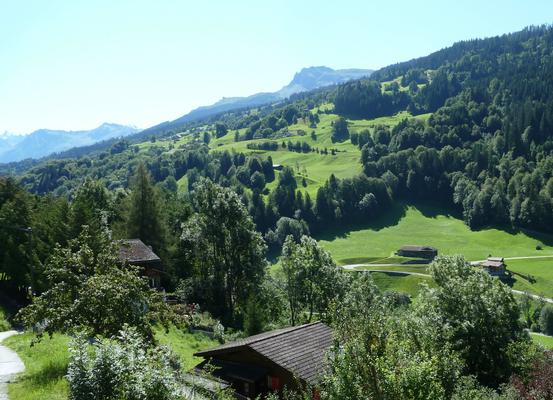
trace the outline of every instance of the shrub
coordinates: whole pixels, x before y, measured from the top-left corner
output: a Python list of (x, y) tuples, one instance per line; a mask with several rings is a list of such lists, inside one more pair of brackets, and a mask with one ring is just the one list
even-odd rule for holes
[(543, 307), (540, 314), (540, 325), (542, 329), (543, 332), (549, 335), (553, 335), (553, 306), (548, 305), (544, 307)]
[(85, 335), (80, 335), (70, 344), (70, 358), (67, 376), (70, 392), (69, 399), (74, 400), (101, 400), (129, 399), (170, 400), (182, 398), (182, 386), (178, 381), (178, 363), (168, 350), (162, 347), (152, 347), (148, 348), (146, 343), (136, 329), (125, 327), (115, 339), (103, 339), (93, 344), (91, 352)]

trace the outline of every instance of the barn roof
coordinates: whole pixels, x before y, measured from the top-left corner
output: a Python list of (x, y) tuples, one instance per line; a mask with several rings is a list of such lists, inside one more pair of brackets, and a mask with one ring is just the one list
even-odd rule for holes
[(124, 239), (118, 241), (119, 247), (119, 259), (123, 262), (127, 262), (130, 264), (157, 263), (161, 261), (159, 257), (154, 253), (150, 247), (145, 244), (139, 239)]
[(494, 261), (489, 259), (480, 264), (483, 266), (481, 267), (492, 268), (501, 268), (505, 266), (504, 262), (500, 261)]
[(252, 336), (222, 345), (218, 347), (195, 353), (196, 356), (207, 357), (212, 357), (220, 354), (233, 353), (248, 349), (255, 351), (279, 366), (287, 370), (297, 377), (309, 383), (316, 383), (325, 368), (325, 355), (332, 345), (332, 329), (319, 321), (309, 324), (276, 330)]
[(401, 247), (401, 250), (408, 251), (433, 251), (438, 250), (435, 248), (430, 246), (410, 245), (405, 245)]

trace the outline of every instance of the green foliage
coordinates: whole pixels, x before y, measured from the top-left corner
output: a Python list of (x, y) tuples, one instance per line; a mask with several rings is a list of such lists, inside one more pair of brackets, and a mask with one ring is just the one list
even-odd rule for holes
[(449, 344), (439, 342), (440, 333), (438, 327), (430, 318), (396, 309), (387, 302), (385, 297), (381, 296), (368, 275), (363, 275), (353, 282), (336, 313), (337, 344), (330, 357), (332, 373), (326, 379), (323, 386), (323, 399), (354, 399), (367, 398), (390, 399), (445, 399), (450, 396), (462, 369), (462, 363)]
[(128, 238), (140, 238), (144, 243), (153, 247), (154, 251), (161, 252), (165, 250), (166, 236), (165, 224), (162, 215), (162, 202), (159, 198), (159, 195), (153, 185), (151, 177), (145, 165), (141, 163), (138, 166), (131, 185), (131, 193), (129, 197), (129, 207), (128, 216), (126, 221)]
[(126, 323), (137, 327), (146, 337), (151, 337), (149, 314), (158, 307), (159, 301), (148, 288), (144, 279), (139, 276), (136, 269), (126, 266), (121, 266), (117, 258), (117, 249), (105, 232), (93, 242), (102, 244), (99, 252), (94, 252), (90, 244), (92, 240), (85, 226), (77, 239), (70, 241), (68, 247), (64, 248), (57, 246), (45, 267), (45, 274), (48, 280), (48, 289), (39, 296), (34, 298), (31, 304), (20, 310), (17, 317), (26, 327), (34, 329), (40, 337), (44, 333), (51, 335), (57, 332), (72, 332), (83, 327), (92, 334), (108, 336), (116, 334)]
[(115, 340), (104, 339), (93, 344), (90, 351), (86, 337), (82, 335), (73, 340), (70, 346), (70, 358), (67, 375), (69, 386), (69, 400), (97, 400), (122, 399), (137, 400), (141, 399), (162, 400), (182, 399), (178, 377), (178, 365), (174, 357), (165, 348), (148, 348), (140, 334), (134, 330), (125, 328)]
[[(333, 302), (338, 301), (343, 295), (346, 288), (345, 274), (338, 268), (328, 252), (318, 245), (315, 240), (305, 235), (296, 243), (294, 237), (290, 235), (286, 239), (283, 246), (281, 262), (290, 315), (290, 323), (294, 325), (304, 320), (310, 323), (315, 314), (324, 319), (329, 318), (328, 313)], [(305, 311), (306, 315), (302, 315)]]
[(542, 308), (540, 316), (540, 325), (544, 333), (551, 336), (553, 335), (553, 307), (550, 305), (546, 305), (546, 306)]
[(334, 121), (332, 129), (332, 142), (341, 142), (347, 140), (350, 136), (347, 124), (347, 120), (345, 118), (341, 117), (338, 120)]
[(181, 249), (183, 256), (183, 267), (188, 268), (187, 273), (192, 276), (195, 287), (195, 297), (203, 303), (215, 315), (222, 318), (226, 323), (235, 324), (235, 313), (239, 310), (245, 310), (248, 299), (260, 286), (265, 275), (266, 263), (264, 255), (266, 246), (260, 234), (256, 232), (254, 224), (239, 196), (233, 191), (215, 184), (207, 180), (202, 180), (195, 186), (194, 197), (195, 213), (183, 224), (181, 240)]
[(10, 399), (15, 400), (68, 400), (68, 386), (65, 378), (69, 357), (68, 351), (69, 337), (61, 334), (55, 334), (49, 339), (36, 343), (34, 333), (26, 332), (6, 339), (2, 343), (17, 353), (25, 364), (25, 370), (17, 378), (8, 384), (8, 394)]
[(431, 265), (429, 270), (437, 286), (423, 291), (419, 310), (420, 314), (434, 318), (444, 335), (451, 335), (450, 342), (464, 360), (466, 372), (475, 375), (481, 383), (493, 386), (506, 382), (516, 368), (518, 343), (528, 341), (528, 337), (521, 329), (518, 305), (509, 287), (480, 270), (476, 270), (470, 267), (462, 256), (449, 257), (440, 255)]

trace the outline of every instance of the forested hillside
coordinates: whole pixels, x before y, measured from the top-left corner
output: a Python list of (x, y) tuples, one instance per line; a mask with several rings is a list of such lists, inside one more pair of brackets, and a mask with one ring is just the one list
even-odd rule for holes
[[(525, 329), (553, 334), (553, 310), (538, 291), (550, 287), (551, 269), (539, 263), (551, 256), (553, 232), (553, 27), (541, 26), (498, 37), (461, 42), (431, 55), (378, 70), (371, 77), (294, 95), (285, 100), (172, 125), (163, 124), (120, 141), (108, 142), (41, 161), (5, 164), (0, 171), (0, 290), (27, 306), (16, 316), (19, 322), (44, 334), (72, 334), (83, 327), (89, 336), (112, 337), (120, 332), (144, 348), (160, 326), (207, 330), (218, 340), (319, 320), (330, 324), (339, 343), (329, 360), (331, 368), (320, 385), (322, 399), (348, 398), (485, 399), (545, 398), (552, 369), (551, 356), (532, 343)], [(514, 261), (506, 284), (467, 262), (461, 255), (439, 257), (429, 265), (395, 255), (402, 269), (429, 284), (415, 289), (413, 281), (401, 287), (375, 283), (369, 274), (354, 274), (359, 261), (381, 263), (379, 256), (368, 259), (365, 246), (387, 253), (407, 240), (433, 240), (449, 253), (457, 252), (478, 229), (481, 242), (466, 253), (477, 260), (497, 250), (534, 259), (535, 276)], [(114, 240), (138, 238), (163, 260), (159, 291), (149, 290), (138, 269), (122, 267)], [(76, 371), (92, 364), (82, 338), (79, 352), (73, 349), (69, 390), (91, 390)], [(181, 378), (166, 353), (144, 354), (145, 371), (162, 364), (164, 386)], [(372, 270), (394, 279), (394, 265), (380, 264), (391, 270)], [(359, 239), (368, 226), (372, 230), (369, 245)], [(513, 292), (511, 288), (529, 287), (534, 296)], [(171, 293), (174, 308), (169, 306), (166, 292)]]
[[(189, 174), (189, 188), (198, 176), (207, 176), (226, 185), (251, 189), (246, 196), (261, 229), (272, 226), (280, 216), (294, 217), (297, 210), (303, 210), (301, 218), (314, 227), (319, 220), (324, 223), (370, 218), (371, 213), (384, 208), (394, 199), (436, 199), (456, 206), (462, 211), (466, 223), (475, 228), (492, 224), (509, 224), (543, 230), (551, 230), (553, 184), (551, 159), (553, 118), (552, 32), (549, 27), (533, 27), (520, 32), (493, 38), (462, 42), (422, 58), (384, 68), (374, 73), (373, 80), (353, 81), (337, 87), (295, 96), (286, 103), (226, 114), (182, 128), (182, 133), (166, 132), (156, 138), (169, 137), (166, 147), (147, 142), (136, 146), (121, 142), (98, 154), (76, 159), (48, 161), (30, 169), (19, 178), (23, 186), (35, 193), (54, 192), (58, 195), (70, 195), (85, 175), (100, 179), (111, 189), (128, 187), (127, 174), (139, 158), (146, 161), (155, 181), (178, 180)], [(360, 148), (364, 174), (346, 181), (329, 177), (329, 182), (317, 192), (317, 198), (297, 199), (295, 181), (283, 177), (271, 191), (269, 207), (257, 199), (274, 177), (269, 168), (261, 169), (264, 156), (231, 155), (219, 152), (210, 139), (231, 135), (234, 141), (253, 141), (248, 149), (263, 150), (280, 149), (283, 141), (293, 143), (287, 150), (318, 154), (334, 151), (307, 144), (302, 136), (316, 130), (322, 115), (329, 112), (345, 117), (345, 124), (340, 132), (340, 120), (333, 124), (333, 143), (350, 142)], [(406, 110), (412, 114), (433, 113), (427, 122), (406, 118), (396, 125), (382, 124), (365, 131), (353, 128), (355, 119), (387, 116)], [(305, 123), (306, 131), (290, 129), (299, 121)]]

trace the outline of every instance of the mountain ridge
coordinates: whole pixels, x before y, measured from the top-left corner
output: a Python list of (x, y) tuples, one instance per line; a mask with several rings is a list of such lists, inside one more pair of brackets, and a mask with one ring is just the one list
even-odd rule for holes
[(303, 67), (299, 72), (296, 72), (290, 83), (284, 86), (279, 90), (275, 92), (261, 92), (243, 97), (224, 97), (211, 105), (201, 106), (174, 120), (170, 121), (166, 121), (146, 130), (161, 126), (168, 128), (180, 124), (188, 122), (193, 122), (217, 114), (245, 108), (259, 106), (287, 99), (292, 95), (295, 94), (342, 83), (352, 80), (370, 76), (375, 70), (354, 68), (333, 70), (331, 67), (322, 66)]
[(6, 163), (31, 158), (39, 158), (47, 156), (54, 153), (77, 147), (89, 145), (102, 141), (118, 137), (124, 137), (140, 131), (141, 130), (135, 127), (106, 122), (95, 128), (88, 130), (72, 131), (49, 129), (39, 129), (27, 135), (6, 135), (0, 136), (0, 163)]

